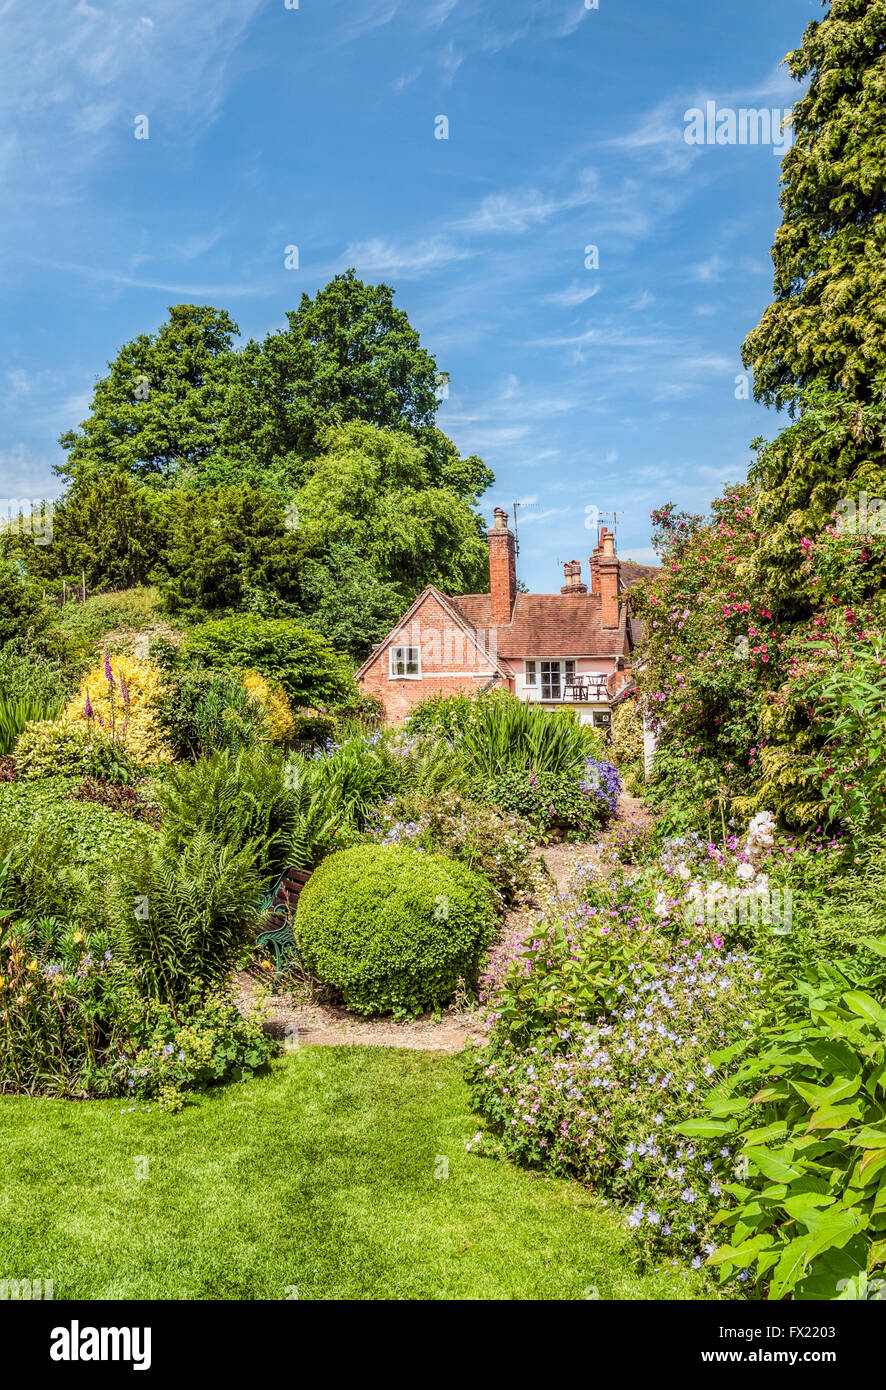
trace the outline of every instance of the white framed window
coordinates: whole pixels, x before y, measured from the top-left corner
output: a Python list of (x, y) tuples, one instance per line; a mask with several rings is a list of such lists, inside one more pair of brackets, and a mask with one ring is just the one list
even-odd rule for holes
[(574, 676), (576, 663), (572, 658), (568, 660), (529, 660), (524, 662), (524, 685), (541, 701), (558, 701), (564, 699), (566, 683)]
[(421, 679), (421, 671), (420, 648), (416, 646), (392, 646), (389, 650), (389, 672), (390, 678), (402, 678)]
[(540, 684), (542, 700), (561, 700), (564, 696), (564, 689), (566, 681), (574, 675), (575, 663), (572, 659), (564, 661), (540, 661)]

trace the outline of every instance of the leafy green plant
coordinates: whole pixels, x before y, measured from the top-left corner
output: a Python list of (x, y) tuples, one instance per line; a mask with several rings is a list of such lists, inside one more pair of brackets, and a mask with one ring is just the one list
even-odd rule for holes
[(268, 680), (283, 687), (294, 706), (312, 706), (344, 696), (352, 684), (347, 665), (321, 635), (289, 619), (265, 619), (249, 614), (238, 614), (204, 623), (189, 630), (186, 637), (186, 651), (196, 661), (208, 667), (238, 671), (255, 669)]
[(522, 818), (467, 799), (454, 789), (434, 797), (407, 792), (389, 800), (380, 807), (370, 821), (369, 831), (383, 845), (405, 842), (431, 852), (444, 854), (481, 873), (496, 890), (502, 905), (512, 903), (539, 883), (544, 868), (532, 856), (534, 838), (532, 826)]
[(69, 800), (78, 783), (76, 779), (49, 778), (36, 781), (19, 781), (0, 785), (0, 859), (10, 854), (9, 868), (0, 892), (0, 906), (11, 909), (23, 917), (41, 916), (56, 917), (82, 926), (99, 927), (106, 919), (106, 893), (125, 865), (144, 853), (156, 833), (148, 826), (96, 804)]
[[(642, 932), (609, 925), (580, 929), (558, 927), (527, 940), (493, 1003), (494, 1024), (488, 1045), (469, 1056), (468, 1077), (475, 1103), (496, 1137), (487, 1147), (554, 1175), (576, 1178), (616, 1201), (634, 1204), (627, 1222), (648, 1255), (666, 1252), (700, 1266), (702, 1245), (724, 1180), (697, 1138), (674, 1138), (668, 1129), (678, 1120), (694, 1121), (719, 1081), (718, 1062), (725, 1045), (741, 1038), (755, 986), (753, 962), (715, 949), (663, 952), (661, 941), (644, 940)], [(724, 1154), (714, 1154), (719, 1169), (727, 1171)]]
[(414, 705), (404, 724), (409, 733), (415, 735), (431, 735), (455, 743), (461, 738), (476, 714), (477, 697), (461, 693), (450, 695), (437, 693)]
[(266, 711), (258, 700), (252, 698), (239, 677), (230, 671), (206, 671), (189, 669), (173, 679), (159, 706), (159, 717), (167, 732), (177, 756), (195, 760), (217, 751), (236, 752), (268, 740), (269, 735)]
[[(708, 1259), (725, 1278), (750, 1271), (767, 1298), (836, 1299), (849, 1281), (857, 1281), (886, 1262), (886, 1011), (876, 997), (832, 966), (821, 965), (810, 980), (798, 983), (808, 1005), (805, 1020), (770, 1031), (724, 1086), (725, 1101), (713, 1106), (711, 1126), (732, 1146), (740, 1146), (741, 1177), (724, 1188), (736, 1203), (715, 1218), (731, 1235)], [(882, 937), (867, 943), (878, 955), (886, 955)]]
[(221, 990), (211, 993), (185, 1016), (177, 1019), (169, 1007), (152, 1000), (146, 1002), (139, 1046), (121, 1057), (116, 1068), (120, 1092), (141, 1100), (159, 1097), (161, 1110), (181, 1109), (183, 1093), (228, 1081), (244, 1081), (265, 1070), (277, 1049), (275, 1042), (262, 1030), (260, 1010), (244, 1018), (228, 994)]
[(0, 1089), (3, 1093), (46, 1094), (69, 1096), (111, 1093), (113, 1066), (131, 1034), (130, 1023), (139, 1010), (131, 978), (111, 951), (107, 934), (97, 933), (89, 938), (63, 921), (49, 917), (0, 922)]
[(459, 753), (472, 773), (483, 779), (493, 778), (516, 770), (535, 773), (562, 774), (580, 765), (585, 758), (598, 756), (603, 751), (600, 736), (591, 727), (579, 724), (577, 714), (570, 710), (549, 710), (539, 706), (521, 702), (509, 694), (494, 693), (476, 700), (473, 717), (465, 723), (457, 743)]
[(21, 637), (0, 647), (0, 690), (3, 700), (43, 702), (49, 708), (69, 695), (72, 676), (68, 667), (59, 660), (43, 657), (26, 648)]
[(93, 777), (97, 780), (128, 784), (143, 774), (126, 746), (118, 739), (114, 739), (85, 723), (76, 724), (61, 720), (42, 720), (27, 724), (17, 739), (14, 750), (17, 770), (25, 778), (43, 778), (57, 776)]
[(64, 698), (60, 696), (52, 699), (38, 696), (13, 699), (0, 698), (0, 756), (12, 753), (21, 734), (29, 723), (46, 720), (52, 721), (58, 719), (64, 707)]
[(379, 734), (368, 736), (354, 735), (338, 745), (331, 746), (325, 754), (315, 759), (311, 772), (312, 782), (322, 789), (330, 807), (335, 806), (342, 821), (350, 823), (362, 830), (369, 815), (376, 805), (395, 792), (403, 784), (404, 764), (393, 750), (389, 741)]
[(197, 828), (180, 843), (166, 837), (120, 878), (112, 904), (113, 920), (124, 958), (137, 972), (141, 992), (168, 1004), (177, 1022), (192, 1000), (201, 1001), (248, 957), (260, 918), (258, 903), (261, 881), (253, 862), (253, 846), (238, 847), (214, 840), (205, 828)]
[(287, 845), (287, 859), (289, 864), (301, 869), (312, 869), (331, 847), (344, 847), (338, 841), (342, 835), (341, 805), (337, 790), (329, 785), (322, 776), (318, 761), (295, 758), (289, 762), (285, 770), (286, 784), (291, 794), (292, 822)]
[(243, 750), (236, 754), (220, 751), (194, 764), (181, 763), (170, 769), (156, 791), (162, 814), (161, 831), (163, 842), (170, 854), (184, 852), (195, 835), (203, 833), (237, 853), (246, 849), (264, 881), (279, 873), (290, 861), (290, 846), (297, 825), (298, 805), (281, 758), (269, 751), (259, 748)]
[(561, 772), (536, 772), (515, 767), (489, 777), (482, 786), (481, 797), (504, 811), (518, 814), (531, 822), (545, 833), (560, 830), (579, 832), (587, 838), (596, 833), (611, 817), (620, 787), (615, 770), (608, 764), (593, 764), (587, 763)]
[(203, 1001), (179, 1009), (140, 993), (138, 975), (122, 961), (106, 931), (85, 932), (55, 918), (0, 921), (0, 1093), (75, 1097), (119, 1095), (136, 1100), (159, 1099), (161, 1110), (180, 1109), (182, 1092), (227, 1080), (244, 1080), (265, 1067), (276, 1047), (263, 1032), (258, 1014), (242, 1017), (228, 994), (211, 990)]
[(338, 991), (346, 1005), (358, 1013), (410, 1016), (449, 1004), (460, 981), (469, 988), (476, 980), (483, 949), (491, 939), (495, 918), (489, 886), (481, 876), (449, 859), (401, 846), (388, 848), (363, 845), (329, 856), (316, 870), (300, 896), (295, 924), (296, 940), (306, 969), (322, 984)]
[(617, 705), (612, 714), (611, 731), (611, 749), (609, 755), (618, 768), (623, 781), (630, 786), (631, 791), (641, 795), (645, 788), (643, 723), (635, 698), (626, 698)]
[(886, 827), (886, 650), (886, 634), (875, 633), (866, 641), (854, 640), (844, 627), (842, 644), (835, 636), (835, 653), (843, 659), (828, 661), (806, 692), (809, 703), (815, 709), (819, 735), (824, 739), (824, 750), (815, 763), (813, 771), (820, 782), (824, 804), (820, 812), (825, 823), (851, 824), (857, 837), (874, 834)]

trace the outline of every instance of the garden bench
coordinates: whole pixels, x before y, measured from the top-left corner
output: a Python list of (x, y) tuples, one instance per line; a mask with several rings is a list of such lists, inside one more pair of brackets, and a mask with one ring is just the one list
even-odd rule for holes
[(310, 877), (310, 871), (290, 867), (286, 868), (263, 896), (260, 903), (261, 912), (268, 917), (268, 925), (257, 935), (256, 945), (266, 950), (272, 949), (275, 957), (275, 980), (284, 970), (289, 960), (298, 953), (292, 926), (299, 895)]

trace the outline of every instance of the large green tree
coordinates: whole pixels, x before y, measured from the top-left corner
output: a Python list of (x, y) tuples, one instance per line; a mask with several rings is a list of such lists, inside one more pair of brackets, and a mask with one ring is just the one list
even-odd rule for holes
[(266, 479), (305, 480), (306, 464), (323, 446), (324, 433), (332, 426), (356, 422), (411, 432), (424, 445), (433, 481), (473, 500), (491, 484), (492, 474), (476, 456), (461, 459), (453, 443), (434, 426), (439, 375), (434, 358), (424, 349), (405, 312), (393, 305), (394, 293), (388, 285), (367, 285), (348, 269), (311, 297), (304, 293), (299, 308), (287, 314), (288, 328), (268, 335), (261, 344), (251, 340), (234, 359), (216, 468), (245, 470), (259, 465)]
[(817, 383), (846, 390), (861, 401), (869, 400), (874, 379), (886, 365), (886, 7), (881, 0), (831, 0), (826, 17), (807, 26), (801, 46), (786, 57), (793, 78), (810, 80), (806, 94), (793, 106), (794, 143), (783, 159), (781, 204), (784, 216), (773, 247), (775, 298), (743, 345), (744, 364), (753, 368), (756, 396), (776, 405), (796, 403), (799, 393)]
[(338, 275), (312, 298), (304, 294), (298, 309), (287, 314), (288, 329), (277, 344), (283, 351), (293, 401), (294, 448), (303, 455), (313, 455), (325, 426), (359, 420), (379, 427), (421, 429), (432, 427), (437, 408), (437, 368), (435, 360), (423, 347), (405, 312), (394, 306), (392, 289), (386, 285), (366, 285), (350, 270)]
[(207, 306), (174, 305), (156, 335), (141, 335), (124, 345), (95, 389), (90, 414), (77, 430), (68, 430), (60, 440), (68, 455), (59, 472), (81, 484), (115, 470), (153, 487), (185, 485), (202, 490), (244, 484), (286, 497), (310, 475), (310, 463), (330, 426), (355, 422), (410, 432), (424, 447), (429, 481), (473, 502), (493, 482), (493, 475), (477, 456), (461, 458), (454, 444), (435, 425), (439, 372), (388, 285), (366, 285), (349, 269), (287, 314), (287, 328), (235, 349), (237, 326), (224, 311)]
[(78, 583), (83, 572), (89, 588), (123, 589), (148, 582), (164, 548), (167, 522), (156, 495), (125, 473), (117, 471), (76, 479), (53, 509), (53, 537), (51, 545), (41, 546), (28, 539), (26, 552), (29, 571), (45, 579)]
[(789, 624), (809, 616), (814, 599), (796, 579), (804, 545), (823, 533), (841, 499), (882, 495), (886, 457), (883, 402), (886, 385), (886, 6), (871, 0), (831, 0), (824, 19), (808, 25), (800, 45), (786, 60), (795, 79), (808, 79), (808, 89), (794, 107), (795, 142), (782, 161), (782, 219), (773, 247), (774, 299), (743, 345), (744, 361), (754, 369), (755, 395), (770, 404), (789, 407), (793, 421), (770, 443), (759, 441), (751, 475), (756, 486), (752, 526), (758, 538), (752, 562), (753, 586), (780, 620)]
[(161, 594), (167, 610), (193, 618), (246, 606), (249, 588), (270, 589), (284, 599), (294, 597), (298, 560), (298, 543), (280, 498), (243, 485), (199, 491), (177, 488), (163, 504), (168, 515), (168, 542), (158, 561)]
[(0, 552), (0, 649), (10, 644), (32, 658), (58, 655), (64, 645), (58, 631), (57, 612), (44, 598), (39, 583), (30, 577), (20, 556)]
[(475, 591), (487, 582), (487, 549), (476, 514), (458, 493), (434, 484), (426, 449), (405, 431), (380, 430), (366, 424), (354, 423), (328, 430), (323, 439), (325, 452), (313, 461), (311, 477), (296, 494), (299, 535), (303, 553), (319, 558), (344, 545), (369, 562), (380, 577), (400, 586), (404, 597), (410, 599), (428, 582), (450, 593)]
[(177, 305), (169, 309), (169, 318), (154, 335), (141, 334), (123, 347), (95, 388), (90, 415), (79, 428), (62, 434), (60, 442), (69, 455), (58, 471), (81, 483), (112, 471), (128, 473), (132, 478), (154, 485), (198, 479), (218, 449), (220, 422), (231, 368), (233, 340), (239, 329), (226, 312), (209, 306)]

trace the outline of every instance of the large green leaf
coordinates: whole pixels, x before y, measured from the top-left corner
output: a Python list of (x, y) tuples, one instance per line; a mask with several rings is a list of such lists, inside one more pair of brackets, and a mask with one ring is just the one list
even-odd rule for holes
[(690, 1137), (718, 1137), (735, 1131), (736, 1125), (735, 1121), (720, 1120), (713, 1118), (707, 1119), (703, 1118), (682, 1123), (674, 1127), (674, 1131)]
[(811, 1238), (807, 1232), (790, 1241), (783, 1251), (773, 1275), (769, 1290), (769, 1300), (781, 1299), (784, 1294), (791, 1291), (804, 1272)]
[(843, 1000), (850, 1009), (860, 1017), (874, 1024), (882, 1030), (886, 1030), (886, 1012), (876, 1000), (870, 995), (861, 991), (850, 991), (843, 994)]
[(786, 1183), (801, 1176), (803, 1169), (785, 1161), (784, 1157), (772, 1153), (764, 1148), (749, 1147), (742, 1150), (744, 1154), (763, 1176), (768, 1178), (775, 1183)]
[(853, 1120), (860, 1119), (863, 1113), (863, 1101), (859, 1099), (837, 1105), (823, 1105), (813, 1113), (809, 1120), (808, 1125), (808, 1130), (837, 1130), (842, 1129)]
[(829, 1086), (825, 1087), (794, 1079), (790, 1083), (797, 1092), (813, 1106), (818, 1107), (837, 1103), (839, 1101), (850, 1098), (856, 1094), (861, 1084), (861, 1073), (840, 1077)]
[(810, 1226), (811, 1239), (808, 1250), (807, 1263), (811, 1261), (817, 1256), (832, 1248), (841, 1248), (866, 1225), (867, 1218), (864, 1210), (860, 1207), (852, 1207), (847, 1209), (838, 1209), (824, 1215)]
[(807, 1213), (832, 1205), (834, 1199), (830, 1194), (817, 1192), (803, 1192), (786, 1198), (783, 1206), (791, 1217), (803, 1219)]
[(741, 1266), (746, 1266), (762, 1251), (769, 1248), (774, 1242), (774, 1236), (770, 1233), (756, 1235), (737, 1246), (721, 1246), (705, 1261), (709, 1265), (714, 1266), (731, 1263)]

